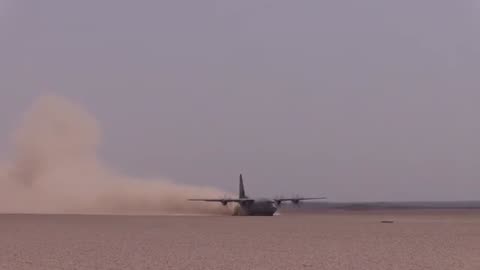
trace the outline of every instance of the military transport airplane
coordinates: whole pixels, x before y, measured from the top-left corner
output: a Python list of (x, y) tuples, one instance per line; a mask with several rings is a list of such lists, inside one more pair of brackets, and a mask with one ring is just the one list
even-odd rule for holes
[(301, 201), (306, 200), (326, 199), (326, 197), (306, 198), (302, 197), (288, 198), (274, 198), (276, 199), (261, 198), (255, 199), (247, 197), (245, 192), (242, 175), (240, 173), (239, 184), (239, 198), (206, 199), (189, 199), (189, 201), (219, 202), (225, 206), (229, 203), (237, 203), (234, 209), (233, 215), (240, 216), (273, 216), (273, 215), (281, 205), (284, 201), (290, 201), (294, 204), (298, 205)]

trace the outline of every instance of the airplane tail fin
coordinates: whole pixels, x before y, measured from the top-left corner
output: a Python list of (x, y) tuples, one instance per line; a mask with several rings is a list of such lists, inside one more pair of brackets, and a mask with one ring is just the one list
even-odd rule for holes
[(246, 196), (244, 187), (242, 174), (240, 174), (239, 183), (239, 197), (240, 199), (247, 198), (247, 196)]

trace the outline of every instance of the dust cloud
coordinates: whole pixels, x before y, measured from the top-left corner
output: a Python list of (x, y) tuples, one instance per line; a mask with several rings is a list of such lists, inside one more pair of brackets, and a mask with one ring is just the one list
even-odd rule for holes
[(231, 210), (213, 203), (189, 202), (186, 198), (195, 197), (223, 197), (225, 192), (212, 188), (184, 185), (161, 179), (139, 179), (123, 175), (105, 166), (96, 153), (101, 140), (101, 133), (97, 120), (77, 104), (59, 96), (44, 96), (35, 101), (30, 110), (26, 112), (17, 130), (13, 135), (11, 160), (0, 164), (0, 212), (7, 213), (71, 213), (100, 214), (228, 214)]

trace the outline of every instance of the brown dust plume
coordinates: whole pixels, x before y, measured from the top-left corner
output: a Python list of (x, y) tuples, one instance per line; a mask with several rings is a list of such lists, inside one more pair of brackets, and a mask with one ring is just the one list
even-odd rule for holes
[(222, 197), (225, 192), (212, 188), (184, 185), (161, 179), (138, 179), (122, 175), (106, 167), (96, 154), (102, 136), (96, 119), (78, 105), (58, 96), (46, 96), (38, 99), (24, 117), (13, 137), (12, 147), (13, 151), (11, 161), (0, 163), (0, 213), (66, 213), (121, 214), (226, 214), (231, 211), (221, 205), (186, 201), (191, 197)]

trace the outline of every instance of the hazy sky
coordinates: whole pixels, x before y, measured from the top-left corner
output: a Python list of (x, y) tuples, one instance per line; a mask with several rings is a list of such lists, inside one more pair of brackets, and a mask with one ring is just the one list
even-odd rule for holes
[(6, 150), (9, 136), (21, 114), (35, 98), (45, 93), (57, 93), (81, 103), (100, 120), (104, 133), (101, 155), (111, 166), (133, 175), (169, 177), (184, 183), (212, 185), (236, 192), (238, 172), (245, 173), (248, 194), (254, 195), (299, 194), (308, 195), (326, 195), (333, 200), (363, 200), (480, 199), (480, 1), (422, 0), (390, 1), (383, 0), (271, 1), (205, 1), (43, 0), (0, 0), (0, 149)]

